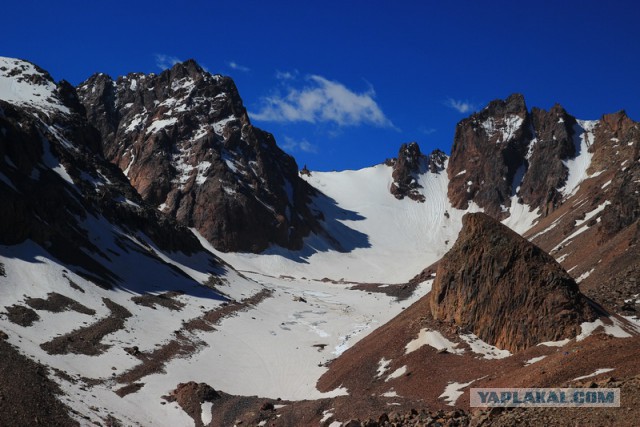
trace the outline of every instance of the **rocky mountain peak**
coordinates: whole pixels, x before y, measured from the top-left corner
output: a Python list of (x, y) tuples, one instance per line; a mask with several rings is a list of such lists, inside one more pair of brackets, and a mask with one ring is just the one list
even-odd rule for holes
[(175, 77), (178, 78), (183, 78), (188, 76), (192, 78), (204, 78), (207, 73), (194, 59), (189, 59), (183, 62), (177, 63), (168, 71)]
[(490, 102), (485, 109), (472, 115), (471, 122), (476, 131), (482, 133), (488, 138), (490, 142), (498, 144), (506, 144), (512, 141), (520, 139), (526, 131), (526, 126), (522, 127), (528, 116), (528, 110), (523, 95), (519, 94), (513, 94), (504, 100), (499, 99)]
[(527, 112), (527, 108), (524, 96), (519, 93), (513, 93), (504, 100), (498, 99), (491, 101), (485, 109), (479, 114), (486, 116), (504, 116), (508, 114), (513, 114), (520, 115)]
[(448, 171), (450, 180), (448, 194), (453, 206), (466, 210), (470, 203), (475, 203), (494, 218), (505, 219), (514, 203), (525, 204), (532, 210), (540, 210), (544, 216), (557, 209), (562, 202), (564, 188), (568, 178), (567, 162), (580, 154), (583, 140), (592, 141), (594, 123), (590, 122), (579, 122), (557, 103), (548, 111), (534, 107), (529, 113), (522, 95), (515, 93), (506, 99), (491, 101), (485, 109), (461, 121), (457, 126)]
[(543, 342), (575, 337), (580, 331), (580, 323), (595, 320), (596, 314), (589, 301), (580, 293), (575, 282), (552, 257), (491, 217), (482, 213), (474, 213), (463, 216), (463, 227), (455, 244), (439, 263), (435, 281), (429, 297), (429, 306), (433, 317), (471, 331), (483, 340), (498, 347), (514, 352)]
[(471, 201), (484, 208), (486, 212), (495, 217), (502, 217), (510, 205), (513, 194), (512, 184), (518, 170), (522, 166), (531, 138), (530, 119), (523, 96), (519, 94), (513, 94), (506, 99), (493, 101), (483, 110), (463, 120), (457, 125), (450, 160), (448, 164), (448, 173), (450, 180), (448, 195), (454, 207), (466, 209)]
[(447, 160), (448, 160), (448, 156), (442, 150), (438, 149), (434, 149), (428, 156), (429, 162), (429, 169), (431, 173), (439, 173), (445, 169)]
[(417, 190), (422, 187), (418, 182), (419, 175), (428, 171), (432, 173), (439, 173), (443, 168), (447, 158), (445, 153), (439, 150), (434, 150), (429, 156), (425, 156), (421, 151), (417, 142), (413, 142), (406, 144), (401, 144), (397, 159), (392, 159), (388, 162), (393, 168), (392, 177), (394, 181), (391, 185), (390, 191), (396, 198), (401, 199), (407, 197), (419, 202), (424, 202), (426, 197)]
[(637, 125), (637, 122), (633, 121), (627, 114), (625, 110), (621, 110), (615, 113), (607, 114), (603, 115), (600, 121), (601, 124), (605, 127), (611, 132), (615, 134), (624, 133), (628, 131)]
[(119, 77), (114, 81), (103, 75), (94, 76), (78, 87), (78, 93), (87, 111), (87, 117), (102, 134), (105, 157), (120, 168), (145, 200), (183, 224), (195, 228), (218, 249), (226, 251), (244, 251), (259, 252), (274, 244), (289, 248), (301, 248), (303, 237), (319, 227), (307, 204), (314, 190), (299, 177), (296, 162), (278, 147), (272, 135), (252, 126), (233, 79), (208, 73), (192, 59), (175, 65), (159, 74), (134, 73)]
[(17, 244), (29, 240), (44, 248), (60, 260), (97, 276), (96, 282), (107, 287), (117, 282), (117, 277), (93, 257), (111, 260), (97, 247), (94, 233), (99, 227), (115, 228), (145, 235), (160, 248), (182, 251), (188, 253), (202, 249), (196, 238), (186, 229), (147, 206), (118, 169), (101, 156), (101, 135), (84, 117), (84, 107), (80, 102), (75, 90), (66, 80), (55, 85), (46, 72), (27, 62), (3, 58), (2, 64), (11, 64), (15, 68), (3, 70), (0, 79), (0, 87), (12, 89), (0, 93), (0, 197), (0, 244)]
[(49, 73), (32, 63), (27, 61), (13, 58), (0, 57), (0, 99), (18, 106), (29, 109), (31, 113), (46, 116), (54, 114), (69, 114), (70, 110), (60, 98), (57, 92), (57, 86)]

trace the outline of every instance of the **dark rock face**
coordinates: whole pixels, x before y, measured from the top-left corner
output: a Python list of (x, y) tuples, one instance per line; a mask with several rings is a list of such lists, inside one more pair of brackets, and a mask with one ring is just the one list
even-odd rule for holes
[(543, 215), (555, 208), (562, 201), (562, 196), (558, 189), (562, 187), (566, 181), (568, 174), (568, 169), (562, 162), (577, 155), (575, 140), (577, 123), (575, 118), (571, 116), (559, 105), (555, 105), (549, 112), (534, 107), (530, 115), (535, 138), (530, 142), (528, 154), (525, 160), (526, 173), (522, 181), (518, 194), (525, 203), (531, 206), (543, 208)]
[(303, 236), (320, 227), (307, 205), (314, 190), (299, 175), (295, 160), (278, 148), (272, 135), (252, 126), (235, 85), (230, 78), (209, 74), (193, 61), (186, 61), (158, 75), (130, 74), (114, 81), (104, 74), (96, 74), (79, 86), (78, 91), (87, 113), (87, 117), (101, 132), (105, 157), (122, 169), (143, 199), (188, 227), (194, 227), (218, 249), (225, 251), (244, 251), (259, 252), (274, 244), (293, 249), (301, 248)]
[(442, 151), (438, 149), (434, 149), (428, 157), (429, 165), (429, 171), (432, 173), (439, 173), (445, 169), (445, 163), (448, 158), (446, 154)]
[(392, 176), (394, 180), (390, 188), (390, 192), (398, 199), (402, 199), (407, 197), (419, 202), (424, 202), (426, 197), (417, 190), (421, 187), (417, 180), (419, 175), (428, 171), (432, 173), (438, 173), (444, 169), (444, 164), (447, 158), (445, 153), (439, 150), (435, 150), (428, 156), (423, 155), (416, 141), (408, 144), (402, 144), (399, 151), (397, 158), (387, 161), (393, 168)]
[(509, 207), (512, 194), (512, 183), (517, 170), (521, 167), (531, 138), (530, 121), (523, 95), (515, 94), (504, 100), (492, 101), (485, 109), (458, 123), (455, 134), (448, 170), (450, 181), (448, 194), (453, 206), (462, 209), (467, 209), (472, 200), (493, 217), (501, 217), (504, 207)]
[[(51, 90), (43, 107), (38, 105), (23, 105), (0, 101), (0, 217), (0, 244), (14, 245), (29, 239), (46, 249), (64, 263), (81, 266), (86, 270), (104, 278), (112, 277), (111, 273), (87, 253), (101, 254), (104, 259), (109, 257), (89, 239), (90, 231), (82, 224), (91, 219), (102, 218), (126, 230), (145, 233), (160, 249), (189, 253), (203, 249), (197, 239), (185, 228), (145, 204), (117, 167), (104, 160), (99, 150), (102, 145), (99, 132), (86, 121), (84, 108), (79, 104), (74, 88), (67, 83), (55, 84), (43, 71), (35, 81), (43, 81)], [(18, 69), (30, 66), (25, 61), (17, 61)]]
[(441, 260), (438, 266), (436, 279), (429, 297), (429, 307), (434, 318), (453, 323), (471, 331), (483, 340), (500, 348), (516, 351), (524, 349), (542, 342), (575, 337), (580, 331), (580, 323), (594, 320), (597, 314), (588, 301), (580, 292), (576, 283), (551, 256), (487, 215), (480, 212), (463, 216), (463, 228), (454, 246)]
[(547, 111), (535, 108), (528, 112), (523, 96), (515, 93), (505, 100), (494, 100), (483, 110), (460, 122), (457, 126), (448, 172), (450, 180), (448, 192), (452, 205), (465, 210), (471, 200), (484, 209), (487, 214), (500, 219), (505, 217), (512, 202), (512, 196), (517, 196), (517, 202), (529, 205), (531, 209), (541, 209), (544, 216), (559, 206), (562, 199), (560, 190), (567, 181), (568, 170), (564, 163), (578, 154), (579, 140), (581, 129), (575, 118), (567, 113), (559, 104)]
[(595, 141), (591, 149), (594, 153), (592, 164), (599, 170), (604, 169), (617, 170), (611, 182), (608, 199), (609, 203), (604, 210), (601, 219), (601, 230), (602, 238), (606, 238), (627, 227), (640, 219), (640, 166), (640, 125), (629, 118), (624, 111), (603, 116), (595, 130)]

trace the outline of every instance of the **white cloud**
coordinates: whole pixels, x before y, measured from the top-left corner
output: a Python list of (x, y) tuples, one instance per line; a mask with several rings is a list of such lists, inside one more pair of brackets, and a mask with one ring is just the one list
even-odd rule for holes
[(240, 71), (243, 72), (248, 72), (251, 70), (248, 67), (241, 65), (234, 61), (230, 61), (226, 63), (228, 64), (227, 65), (234, 70)]
[(156, 66), (162, 70), (166, 70), (176, 64), (182, 62), (179, 58), (173, 56), (162, 54), (155, 54)]
[(467, 113), (475, 110), (476, 106), (468, 101), (457, 100), (449, 98), (445, 101), (445, 105), (456, 110), (460, 113)]
[(300, 151), (310, 153), (317, 153), (319, 148), (315, 145), (309, 142), (305, 139), (300, 140), (296, 140), (290, 137), (286, 136), (284, 138), (284, 143), (281, 144), (281, 147), (286, 151), (293, 152)]
[(425, 135), (430, 135), (435, 133), (436, 131), (437, 133), (437, 129), (428, 127), (420, 126), (418, 130)]
[(262, 100), (262, 108), (251, 115), (253, 119), (260, 121), (287, 122), (307, 122), (311, 123), (332, 122), (342, 126), (350, 126), (364, 124), (369, 124), (381, 127), (394, 127), (390, 120), (386, 117), (374, 99), (375, 93), (372, 88), (363, 93), (357, 93), (352, 91), (339, 82), (329, 80), (321, 76), (313, 75), (306, 78), (307, 85), (300, 89), (289, 87), (287, 95), (267, 97)]
[(276, 79), (281, 80), (291, 80), (295, 79), (298, 75), (300, 73), (296, 70), (292, 70), (294, 71), (276, 71), (275, 75)]

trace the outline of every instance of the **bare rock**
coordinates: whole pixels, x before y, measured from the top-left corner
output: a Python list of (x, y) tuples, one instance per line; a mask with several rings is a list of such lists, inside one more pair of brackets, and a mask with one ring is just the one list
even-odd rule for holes
[(580, 323), (594, 320), (598, 315), (588, 299), (581, 294), (575, 282), (552, 257), (511, 230), (485, 214), (476, 213), (463, 216), (463, 228), (455, 244), (439, 263), (433, 288), (428, 298), (433, 317), (469, 330), (488, 343), (515, 352), (544, 341), (552, 341), (575, 337), (580, 331)]
[(398, 199), (402, 199), (408, 197), (416, 201), (421, 202), (425, 202), (425, 197), (419, 190), (421, 187), (418, 181), (419, 175), (427, 172), (438, 173), (444, 169), (444, 164), (447, 158), (445, 154), (439, 150), (434, 150), (428, 157), (421, 153), (419, 146), (415, 141), (408, 144), (401, 144), (397, 159), (388, 159), (387, 164), (393, 167), (392, 176), (394, 180), (390, 188), (390, 192)]
[(201, 416), (202, 410), (202, 403), (207, 402), (212, 402), (221, 398), (220, 394), (210, 386), (205, 383), (198, 383), (191, 381), (187, 383), (180, 383), (170, 395), (165, 398), (170, 401), (176, 401), (186, 413), (193, 418), (196, 426), (202, 426)]
[(94, 75), (78, 87), (79, 96), (86, 110), (87, 119), (101, 132), (105, 156), (123, 171), (144, 200), (186, 226), (195, 228), (219, 250), (260, 252), (272, 244), (299, 250), (303, 238), (313, 230), (319, 230), (319, 223), (307, 205), (315, 191), (299, 175), (295, 160), (280, 149), (272, 135), (252, 126), (234, 82), (228, 77), (209, 74), (191, 59), (158, 75), (134, 73), (113, 80), (104, 74)]
[(518, 194), (524, 204), (543, 209), (543, 214), (547, 214), (558, 207), (562, 200), (562, 196), (558, 189), (564, 185), (569, 172), (563, 162), (577, 155), (580, 129), (574, 117), (569, 115), (561, 106), (556, 104), (549, 112), (534, 107), (530, 115), (535, 141), (530, 142), (530, 147), (525, 162), (526, 173), (522, 178), (522, 183), (513, 183), (520, 186)]
[(471, 200), (484, 209), (489, 215), (500, 218), (503, 214), (503, 207), (509, 207), (512, 194), (512, 184), (517, 171), (521, 168), (531, 139), (530, 120), (523, 95), (513, 94), (506, 99), (493, 101), (483, 110), (463, 120), (457, 125), (450, 159), (448, 165), (448, 175), (450, 180), (448, 194), (453, 206), (460, 209), (467, 209)]

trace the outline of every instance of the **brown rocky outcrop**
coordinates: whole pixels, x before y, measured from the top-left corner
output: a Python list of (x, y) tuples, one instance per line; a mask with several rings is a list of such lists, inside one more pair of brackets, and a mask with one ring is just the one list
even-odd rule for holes
[[(558, 189), (562, 187), (566, 181), (568, 174), (568, 169), (562, 162), (577, 155), (576, 142), (576, 119), (565, 111), (560, 105), (557, 104), (548, 111), (537, 108), (533, 108), (530, 115), (534, 138), (531, 142), (525, 161), (526, 174), (523, 176), (518, 193), (521, 200), (532, 207), (541, 208), (543, 215), (554, 209), (562, 202), (562, 195)], [(513, 185), (519, 185), (515, 181)]]
[(99, 129), (103, 139), (103, 148), (106, 158), (122, 169), (143, 199), (186, 226), (195, 228), (218, 249), (225, 251), (244, 251), (259, 252), (274, 244), (293, 249), (301, 248), (303, 239), (311, 230), (319, 231), (319, 223), (307, 205), (315, 191), (299, 176), (296, 161), (278, 147), (272, 135), (252, 126), (234, 82), (228, 77), (209, 74), (191, 59), (157, 75), (134, 73), (114, 80), (103, 74), (96, 74), (77, 88), (85, 108), (88, 120)]
[(198, 383), (191, 381), (186, 383), (180, 383), (176, 388), (166, 399), (172, 402), (176, 401), (186, 413), (193, 418), (195, 425), (199, 427), (204, 426), (202, 419), (202, 403), (208, 402), (212, 402), (221, 398), (219, 393), (206, 383)]
[(517, 203), (526, 204), (533, 210), (540, 210), (545, 217), (562, 203), (561, 191), (568, 177), (568, 169), (565, 162), (579, 154), (582, 129), (577, 120), (557, 104), (548, 111), (537, 108), (528, 111), (522, 95), (514, 94), (504, 100), (493, 100), (485, 109), (461, 121), (457, 126), (448, 171), (450, 182), (447, 194), (456, 208), (466, 209), (471, 201), (482, 207), (484, 211), (495, 218), (504, 219), (515, 195)]
[(458, 123), (456, 129), (447, 172), (450, 180), (448, 194), (453, 206), (460, 209), (467, 209), (471, 200), (484, 209), (487, 213), (495, 217), (502, 217), (504, 209), (511, 205), (512, 184), (517, 171), (523, 165), (531, 137), (530, 119), (523, 95), (513, 94), (506, 99), (493, 101), (483, 110)]
[(609, 187), (608, 204), (603, 212), (601, 222), (601, 232), (603, 240), (639, 220), (640, 218), (640, 167), (640, 125), (628, 117), (624, 110), (616, 113), (604, 115), (599, 122), (594, 132), (595, 142), (591, 148), (594, 153), (592, 164), (596, 170), (607, 169), (617, 171)]
[(471, 331), (483, 340), (500, 348), (516, 352), (545, 341), (553, 341), (575, 337), (580, 331), (580, 323), (595, 320), (596, 311), (580, 292), (575, 282), (552, 257), (511, 230), (485, 214), (475, 213), (463, 216), (463, 228), (454, 246), (439, 262), (436, 279), (429, 297), (429, 306), (433, 317)]
[(398, 199), (402, 199), (408, 197), (416, 201), (421, 202), (425, 202), (425, 197), (419, 190), (418, 175), (428, 172), (438, 173), (444, 169), (444, 164), (447, 158), (446, 154), (440, 150), (434, 150), (429, 156), (423, 155), (416, 141), (408, 144), (401, 144), (397, 159), (389, 159), (387, 163), (393, 167), (392, 177), (393, 181), (390, 188), (390, 192)]

